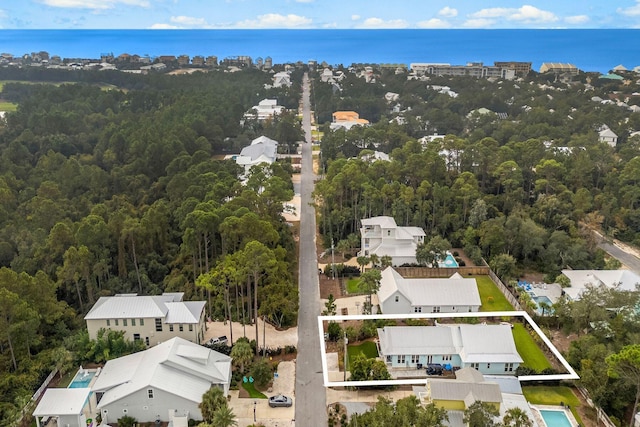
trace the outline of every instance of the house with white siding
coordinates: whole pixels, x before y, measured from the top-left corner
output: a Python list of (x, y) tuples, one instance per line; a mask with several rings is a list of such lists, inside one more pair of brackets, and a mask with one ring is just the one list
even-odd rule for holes
[(431, 313), (449, 313), (478, 312), (481, 304), (476, 278), (463, 278), (458, 272), (447, 278), (403, 278), (393, 267), (387, 267), (381, 274), (380, 286), (377, 293), (381, 311), (386, 314)]
[(172, 422), (176, 425), (187, 425), (189, 419), (202, 420), (202, 415), (199, 408), (203, 394), (213, 386), (221, 388), (225, 396), (228, 396), (231, 377), (232, 361), (230, 357), (197, 344), (192, 343), (181, 338), (174, 338), (147, 350), (108, 361), (90, 390), (96, 395), (97, 408), (100, 412), (104, 424), (116, 422), (121, 417), (127, 415), (142, 423), (155, 422)]
[(390, 256), (392, 260), (392, 264), (397, 266), (405, 264), (416, 264), (416, 250), (418, 246), (424, 242), (425, 232), (419, 227), (407, 227), (397, 226), (394, 217), (384, 216), (361, 219), (361, 226), (360, 230), (361, 238), (361, 249), (357, 256), (368, 256), (375, 254), (380, 257), (385, 256)]
[(139, 296), (135, 294), (120, 294), (102, 297), (98, 300), (84, 318), (86, 322), (90, 340), (95, 340), (100, 329), (106, 329), (124, 331), (126, 340), (134, 341), (143, 340), (147, 346), (153, 346), (178, 336), (199, 345), (203, 340), (206, 327), (205, 301), (183, 301), (183, 292), (178, 293), (166, 293), (156, 296)]
[(470, 367), (484, 374), (505, 375), (512, 375), (523, 360), (517, 351), (510, 325), (466, 324), (439, 324), (435, 326), (388, 326), (378, 329), (378, 337), (377, 344), (380, 356), (385, 362), (390, 370), (399, 369), (420, 369), (430, 364), (449, 365), (452, 369)]

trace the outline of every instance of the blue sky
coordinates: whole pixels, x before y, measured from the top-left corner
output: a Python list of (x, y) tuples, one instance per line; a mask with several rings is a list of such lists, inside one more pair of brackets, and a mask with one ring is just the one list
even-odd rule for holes
[(0, 0), (0, 29), (182, 29), (315, 28), (319, 29), (346, 28), (439, 28), (640, 28), (640, 0), (526, 0), (522, 2), (510, 0), (298, 0)]

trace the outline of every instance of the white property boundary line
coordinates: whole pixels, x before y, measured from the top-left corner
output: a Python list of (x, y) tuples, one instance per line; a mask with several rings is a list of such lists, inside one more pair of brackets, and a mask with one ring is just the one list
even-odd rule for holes
[(386, 315), (382, 314), (374, 315), (352, 315), (318, 316), (318, 326), (321, 354), (323, 380), (325, 387), (339, 387), (378, 386), (424, 384), (426, 379), (383, 380), (369, 381), (329, 381), (328, 368), (326, 353), (326, 345), (324, 339), (324, 329), (323, 325), (325, 321), (368, 320), (420, 319), (459, 318), (484, 318), (507, 317), (523, 317), (562, 364), (568, 373), (564, 374), (544, 375), (529, 375), (517, 377), (519, 381), (536, 381), (569, 380), (579, 379), (578, 375), (529, 315), (524, 311), (504, 311), (500, 312), (480, 312), (458, 313), (421, 313)]

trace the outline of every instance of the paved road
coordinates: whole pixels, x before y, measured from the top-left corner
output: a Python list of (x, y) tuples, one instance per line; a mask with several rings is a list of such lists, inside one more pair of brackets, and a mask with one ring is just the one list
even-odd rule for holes
[(314, 175), (312, 165), (310, 106), (309, 81), (305, 73), (303, 88), (303, 125), (306, 141), (302, 146), (301, 199), (299, 267), (299, 291), (298, 348), (296, 367), (295, 406), (295, 415), (298, 425), (308, 427), (326, 427), (328, 423), (326, 408), (326, 391), (323, 384), (320, 351), (320, 343), (317, 324), (317, 318), (321, 310), (315, 241), (316, 224), (314, 208), (310, 205), (314, 182)]
[(617, 259), (631, 270), (637, 274), (640, 274), (640, 259), (631, 253), (628, 252), (604, 239), (599, 242), (598, 246), (609, 254), (613, 257)]

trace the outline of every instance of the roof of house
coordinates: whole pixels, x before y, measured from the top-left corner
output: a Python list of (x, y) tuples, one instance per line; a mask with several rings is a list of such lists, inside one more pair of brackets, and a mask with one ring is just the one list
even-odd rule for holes
[(396, 222), (394, 218), (389, 216), (378, 216), (369, 218), (361, 219), (362, 226), (373, 225), (378, 225), (382, 228), (397, 228)]
[(603, 285), (610, 288), (618, 287), (620, 290), (635, 291), (637, 286), (640, 285), (640, 276), (629, 270), (620, 269), (618, 270), (562, 270), (562, 273), (571, 281), (571, 286), (563, 289), (565, 293), (575, 300), (580, 298), (580, 296), (588, 284), (596, 286)]
[(377, 330), (380, 344), (381, 353), (385, 355), (394, 354), (401, 354), (410, 355), (421, 354), (440, 354), (447, 355), (457, 353), (452, 334), (449, 328), (436, 327), (396, 326), (387, 326)]
[(134, 294), (120, 294), (113, 296), (101, 296), (84, 318), (85, 320), (102, 319), (129, 318), (164, 318), (167, 314), (168, 310), (167, 303), (180, 302), (182, 298), (182, 293), (177, 294), (165, 294), (157, 296), (138, 296)]
[(442, 355), (459, 354), (463, 363), (485, 363), (489, 362), (500, 363), (519, 363), (523, 361), (517, 351), (510, 325), (441, 324), (436, 326), (387, 326), (378, 330), (380, 348), (382, 355), (406, 354), (438, 354)]
[(188, 301), (186, 302), (176, 302), (166, 303), (168, 311), (164, 322), (168, 324), (195, 324), (199, 323), (202, 314), (206, 303), (205, 301)]
[(395, 270), (391, 267), (387, 267), (382, 273), (379, 289), (377, 293), (381, 304), (398, 291), (408, 299), (412, 306), (481, 306), (481, 301), (475, 278), (464, 278), (454, 275), (449, 278), (404, 278)]
[(91, 389), (87, 388), (48, 388), (33, 412), (33, 416), (52, 416), (75, 415), (80, 415), (89, 397)]
[(427, 379), (427, 387), (430, 388), (432, 400), (441, 400), (464, 401), (467, 407), (477, 401), (492, 403), (502, 403), (502, 395), (499, 387), (497, 383), (483, 382), (479, 383), (456, 380), (432, 379)]
[(230, 370), (231, 358), (225, 355), (181, 338), (176, 337), (143, 351), (108, 361), (97, 378), (92, 388), (93, 392), (105, 392), (98, 406), (100, 408), (124, 398), (144, 388), (152, 387), (194, 402), (200, 403), (203, 394), (214, 384), (227, 384), (230, 380)]
[(266, 161), (267, 159), (273, 162), (277, 156), (277, 142), (266, 137), (260, 137), (253, 141), (249, 146), (245, 147), (241, 150), (240, 154), (236, 159), (237, 164), (248, 164), (257, 160), (261, 157)]
[(617, 134), (614, 133), (611, 129), (607, 128), (600, 131), (599, 134), (600, 137), (608, 137), (617, 138)]

